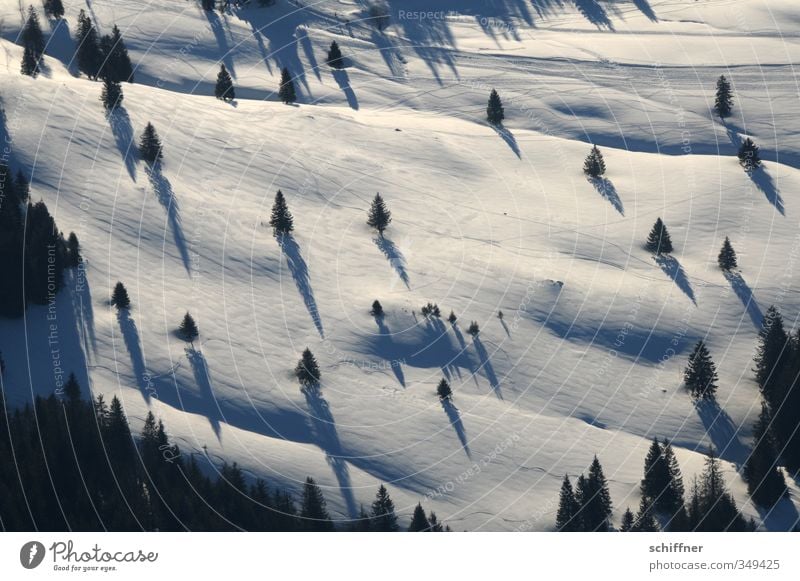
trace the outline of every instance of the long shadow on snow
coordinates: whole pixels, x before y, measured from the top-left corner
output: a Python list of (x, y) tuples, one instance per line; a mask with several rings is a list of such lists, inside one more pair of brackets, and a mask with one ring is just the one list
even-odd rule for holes
[(614, 32), (614, 27), (604, 7), (595, 0), (572, 0), (578, 11), (591, 23), (595, 25), (599, 29), (605, 28)]
[(503, 399), (499, 381), (495, 372), (488, 353), (479, 336), (476, 335), (473, 340), (477, 352), (479, 357), (480, 365), (479, 370), (483, 370), (495, 394), (499, 399)]
[(624, 209), (623, 204), (612, 182), (606, 178), (590, 178), (588, 180), (599, 194), (610, 202), (613, 207), (624, 217)]
[(72, 76), (79, 77), (79, 72), (76, 59), (74, 58), (75, 50), (75, 42), (71, 37), (68, 22), (63, 19), (49, 19), (51, 33), (47, 41), (45, 52), (48, 56), (52, 56), (61, 62), (68, 70)]
[[(407, 387), (406, 386), (404, 374), (402, 367), (402, 362), (398, 360), (390, 361), (390, 366), (396, 378), (403, 388)], [(381, 337), (386, 338), (391, 342), (391, 331), (385, 323), (385, 316), (376, 316), (375, 319)]]
[(71, 292), (75, 317), (79, 324), (79, 330), (86, 354), (97, 354), (97, 344), (95, 330), (94, 314), (91, 293), (86, 270), (86, 263), (82, 262), (76, 269), (69, 269), (65, 274), (66, 284)]
[(767, 199), (781, 215), (785, 215), (785, 209), (784, 202), (772, 178), (767, 172), (765, 168), (762, 166), (749, 173), (749, 177), (757, 188), (764, 194)]
[(135, 183), (136, 179), (136, 160), (133, 130), (129, 115), (123, 106), (119, 106), (115, 109), (107, 113), (107, 116), (115, 141), (117, 147), (124, 161), (128, 174)]
[(220, 58), (228, 71), (235, 80), (236, 74), (230, 49), (222, 21), (215, 10), (203, 10), (216, 40), (220, 54)]
[(359, 106), (357, 98), (350, 84), (349, 77), (347, 71), (333, 69), (333, 76), (339, 86), (342, 90), (347, 100), (350, 107), (355, 110), (359, 110)]
[(502, 126), (491, 125), (494, 130), (503, 140), (509, 147), (518, 158), (521, 158), (521, 153), (519, 147), (515, 138), (510, 130)]
[(309, 413), (316, 442), (325, 452), (327, 461), (333, 470), (339, 484), (340, 490), (346, 504), (349, 518), (357, 518), (357, 511), (347, 462), (345, 461), (335, 422), (328, 403), (321, 394), (318, 386), (313, 386), (302, 390), (309, 408)]
[(320, 336), (324, 338), (324, 332), (321, 318), (319, 313), (311, 284), (307, 265), (302, 256), (299, 246), (291, 234), (286, 234), (278, 236), (278, 242), (287, 260), (287, 264), (293, 278), (296, 286), (302, 297), (305, 305)]
[[(307, 32), (306, 28), (301, 26), (296, 29), (296, 35), (306, 57), (317, 79), (321, 81), (321, 76), (319, 66), (315, 56), (311, 42)], [(353, 109), (359, 109), (356, 105)]]
[(150, 405), (152, 396), (155, 395), (152, 384), (148, 382), (149, 377), (141, 345), (140, 336), (135, 322), (130, 316), (129, 309), (119, 309), (117, 313), (117, 318), (122, 336), (131, 361), (132, 369), (136, 383), (139, 388), (146, 403)]
[(750, 287), (748, 285), (740, 273), (736, 273), (726, 272), (724, 275), (730, 284), (735, 294), (741, 301), (756, 328), (761, 330), (763, 321), (763, 315)]
[(737, 468), (741, 468), (749, 455), (748, 449), (739, 441), (739, 431), (728, 414), (721, 408), (715, 399), (702, 399), (695, 402), (695, 408), (720, 458), (735, 463)]
[(659, 255), (653, 258), (666, 275), (675, 282), (679, 289), (691, 300), (693, 304), (697, 305), (695, 295), (690, 282), (682, 266), (676, 258), (670, 255)]
[(469, 459), (472, 458), (466, 431), (461, 417), (460, 410), (448, 399), (446, 399), (441, 401), (443, 408), (447, 415), (449, 420), (455, 431), (463, 449)]
[(220, 406), (214, 394), (207, 362), (202, 352), (196, 349), (192, 346), (185, 349), (186, 355), (192, 369), (195, 380), (200, 391), (201, 396), (205, 399), (207, 403), (206, 407), (207, 411), (206, 416), (218, 440), (221, 441), (221, 432), (220, 419), (224, 420)]
[(410, 289), (409, 275), (406, 269), (406, 261), (404, 256), (398, 247), (389, 239), (381, 235), (373, 240), (378, 248), (388, 260), (390, 264), (406, 287)]
[(152, 187), (160, 203), (166, 211), (169, 224), (173, 234), (175, 245), (179, 252), (182, 262), (187, 273), (191, 273), (190, 258), (187, 243), (183, 232), (180, 214), (179, 205), (175, 196), (170, 182), (163, 174), (161, 170), (161, 165), (158, 163), (153, 166), (148, 166), (146, 170), (148, 176)]
[(800, 515), (790, 497), (790, 493), (777, 502), (773, 507), (766, 509), (756, 505), (763, 524), (767, 531), (784, 532), (793, 531), (800, 523)]
[(638, 9), (649, 19), (654, 22), (658, 21), (657, 15), (656, 15), (648, 1), (649, 0), (632, 0), (637, 9)]

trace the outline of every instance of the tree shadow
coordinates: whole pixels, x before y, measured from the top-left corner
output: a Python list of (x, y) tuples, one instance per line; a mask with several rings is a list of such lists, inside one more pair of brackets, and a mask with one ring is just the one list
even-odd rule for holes
[(499, 381), (495, 372), (488, 353), (482, 343), (480, 337), (476, 335), (473, 340), (477, 352), (479, 357), (479, 365), (478, 370), (483, 370), (494, 392), (498, 399), (503, 399)]
[(690, 282), (682, 266), (676, 258), (670, 255), (662, 254), (654, 257), (655, 261), (666, 275), (675, 282), (679, 289), (691, 300), (693, 304), (697, 305), (695, 295)]
[(765, 196), (768, 200), (782, 216), (785, 216), (785, 208), (783, 200), (772, 178), (767, 172), (765, 168), (761, 166), (748, 174), (754, 184)]
[(339, 484), (340, 490), (346, 504), (349, 518), (356, 518), (358, 513), (351, 482), (348, 465), (345, 459), (333, 416), (328, 403), (321, 394), (318, 387), (302, 388), (309, 410), (309, 414), (312, 424), (312, 428), (317, 443), (325, 453), (327, 461), (331, 467)]
[(443, 408), (447, 415), (449, 420), (455, 431), (463, 449), (468, 458), (472, 459), (471, 453), (467, 436), (461, 416), (460, 411), (448, 398), (440, 401)]
[(68, 270), (64, 275), (68, 277), (67, 286), (70, 287), (75, 317), (79, 324), (78, 328), (83, 342), (85, 353), (97, 354), (97, 343), (95, 329), (94, 314), (91, 293), (87, 276), (85, 262), (81, 261), (79, 265), (73, 269)]
[(502, 319), (501, 317), (500, 322), (506, 334), (510, 339), (511, 336), (510, 329), (507, 324), (503, 318)]
[(178, 202), (174, 194), (170, 181), (162, 174), (160, 162), (152, 166), (148, 165), (146, 171), (153, 189), (157, 196), (159, 203), (163, 206), (166, 211), (168, 220), (172, 231), (175, 244), (179, 252), (182, 262), (187, 273), (191, 273), (191, 265), (187, 242), (183, 232), (179, 206)]
[(133, 181), (136, 182), (136, 160), (133, 130), (129, 116), (124, 107), (120, 105), (113, 110), (108, 112), (107, 116), (117, 147), (123, 158), (127, 172)]
[(349, 105), (354, 110), (358, 110), (359, 106), (357, 98), (350, 84), (348, 73), (344, 70), (338, 69), (333, 69), (333, 76), (337, 83), (345, 95)]
[[(296, 36), (303, 49), (305, 55), (317, 79), (321, 81), (321, 77), (319, 67), (314, 52), (313, 47), (308, 36), (307, 29), (303, 26), (299, 26), (296, 30)], [(359, 108), (355, 106), (354, 109)]]
[(77, 59), (74, 59), (75, 43), (70, 34), (68, 22), (64, 19), (49, 19), (51, 34), (47, 41), (46, 54), (52, 56), (62, 62), (72, 76), (77, 78), (80, 75), (77, 64)]
[(235, 80), (236, 78), (236, 73), (233, 60), (231, 56), (231, 49), (230, 49), (223, 24), (220, 18), (215, 10), (203, 10), (216, 40), (220, 54), (220, 58), (228, 71)]
[[(392, 360), (390, 363), (390, 367), (398, 382), (405, 388), (406, 384), (404, 374), (402, 367), (402, 362), (397, 360)], [(391, 341), (390, 336), (390, 331), (388, 327), (385, 323), (385, 316), (376, 316), (375, 318), (377, 326), (378, 326), (379, 334)]]
[(614, 27), (604, 7), (599, 4), (596, 0), (572, 0), (577, 9), (589, 22), (593, 24), (599, 29), (605, 28), (614, 32)]
[(513, 152), (517, 157), (521, 159), (521, 153), (518, 145), (515, 138), (510, 130), (501, 125), (490, 124), (494, 130), (503, 140)]
[(754, 504), (759, 513), (764, 527), (767, 531), (784, 532), (792, 532), (800, 523), (800, 516), (794, 503), (791, 498), (791, 491), (790, 491), (773, 506), (767, 509), (754, 503)]
[(761, 330), (763, 321), (763, 315), (752, 291), (740, 273), (725, 272), (724, 275), (730, 284), (734, 292), (742, 303), (756, 328)]
[(387, 66), (391, 74), (393, 79), (402, 79), (406, 76), (402, 60), (397, 49), (394, 45), (389, 37), (377, 31), (372, 31), (371, 40), (373, 44), (378, 50)]
[(694, 404), (696, 410), (714, 447), (717, 451), (719, 457), (736, 464), (737, 468), (741, 468), (749, 455), (748, 449), (739, 441), (739, 429), (730, 417), (719, 405), (716, 399), (698, 399)]
[(220, 419), (224, 420), (219, 404), (214, 394), (207, 362), (202, 352), (192, 346), (184, 348), (191, 367), (196, 384), (200, 390), (201, 396), (206, 402), (206, 416), (217, 438), (221, 443), (221, 430)]
[(595, 178), (589, 177), (588, 180), (599, 194), (610, 202), (613, 207), (624, 217), (624, 209), (623, 204), (612, 182), (606, 178)]
[(372, 239), (380, 251), (383, 253), (398, 276), (409, 290), (410, 286), (409, 276), (406, 267), (405, 257), (397, 246), (389, 239), (382, 235)]
[(656, 15), (648, 1), (649, 0), (632, 0), (637, 9), (638, 9), (649, 19), (654, 22), (659, 21)]
[(310, 282), (310, 278), (307, 265), (302, 256), (299, 246), (291, 234), (278, 235), (278, 242), (280, 247), (287, 259), (287, 264), (296, 286), (302, 297), (308, 312), (320, 336), (324, 339), (324, 332), (322, 322)]
[(150, 382), (142, 349), (138, 329), (135, 322), (130, 316), (129, 309), (125, 308), (117, 310), (117, 318), (122, 336), (131, 361), (132, 370), (134, 375), (136, 384), (139, 388), (148, 406), (151, 404), (151, 398), (157, 395)]

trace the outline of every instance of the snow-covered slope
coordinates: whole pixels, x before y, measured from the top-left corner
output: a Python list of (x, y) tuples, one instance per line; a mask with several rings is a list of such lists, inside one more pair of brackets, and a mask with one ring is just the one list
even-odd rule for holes
[[(800, 22), (793, 0), (513, 1), (390, 1), (391, 25), (381, 34), (365, 19), (362, 3), (342, 0), (234, 8), (230, 14), (204, 14), (193, 0), (68, 2), (66, 22), (44, 25), (51, 36), (44, 73), (35, 80), (19, 75), (21, 5), (2, 0), (1, 102), (14, 165), (33, 170), (33, 197), (45, 199), (62, 230), (78, 233), (87, 266), (58, 297), (55, 320), (47, 307), (28, 310), (25, 320), (0, 322), (0, 348), (8, 364), (5, 386), (12, 402), (55, 389), (54, 368), (75, 372), (94, 394), (119, 395), (136, 427), (150, 409), (162, 418), (183, 450), (240, 463), (251, 473), (295, 489), (308, 474), (319, 481), (337, 517), (355, 516), (383, 481), (405, 518), (420, 500), (457, 530), (551, 529), (562, 475), (579, 474), (597, 453), (609, 478), (616, 515), (637, 504), (643, 457), (653, 437), (674, 440), (686, 479), (700, 470), (708, 445), (718, 447), (736, 500), (767, 529), (781, 529), (797, 518), (798, 490), (771, 515), (758, 515), (736, 470), (748, 453), (750, 428), (761, 404), (750, 368), (762, 311), (778, 304), (791, 326), (800, 312), (797, 279), (800, 172), (800, 82), (794, 69), (800, 57)], [(96, 21), (102, 34), (119, 25), (136, 67), (136, 84), (124, 86), (124, 108), (108, 119), (99, 101), (100, 85), (75, 75), (71, 42), (81, 7)], [(719, 406), (693, 406), (680, 381), (691, 345), (705, 338), (720, 371)], [(163, 171), (154, 175), (134, 155), (135, 140), (150, 120), (166, 143)], [(285, 193), (296, 221), (295, 239), (281, 249), (266, 222), (277, 189)], [(303, 395), (291, 372), (306, 345), (318, 356), (323, 374), (321, 395)], [(735, 116), (723, 124), (711, 115), (714, 81), (724, 72), (737, 93)], [(675, 244), (674, 258), (655, 261), (642, 244), (658, 216), (665, 220)], [(745, 134), (761, 145), (766, 172), (751, 182), (733, 154)], [(383, 240), (365, 226), (366, 211), (376, 191), (386, 198), (394, 219)], [(609, 179), (598, 191), (581, 172), (591, 142), (605, 153)], [(726, 280), (715, 263), (725, 235), (737, 249), (742, 276)], [(213, 98), (213, 84), (222, 61), (233, 74), (238, 99), (230, 105)], [(499, 90), (506, 109), (506, 130), (496, 131), (484, 122), (489, 89)], [(125, 282), (133, 303), (131, 319), (119, 320), (107, 301), (117, 279)], [(295, 75), (300, 105), (286, 106), (277, 101), (278, 78), (284, 65)], [(418, 309), (430, 300), (459, 316), (458, 326), (424, 321)], [(193, 351), (173, 331), (188, 309), (202, 330)], [(324, 63), (326, 48), (335, 38), (351, 65), (335, 75)], [(454, 407), (442, 407), (434, 391), (443, 376), (454, 385)], [(377, 298), (388, 313), (381, 326), (368, 313)], [(421, 9), (451, 11), (421, 20), (407, 15)], [(482, 327), (478, 340), (465, 333), (472, 319)]]

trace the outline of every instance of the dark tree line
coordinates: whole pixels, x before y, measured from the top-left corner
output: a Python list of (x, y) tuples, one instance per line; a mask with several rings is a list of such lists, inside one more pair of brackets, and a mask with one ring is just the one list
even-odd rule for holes
[(76, 58), (79, 70), (93, 80), (101, 79), (116, 84), (126, 81), (134, 83), (134, 74), (131, 61), (120, 31), (116, 24), (112, 29), (112, 34), (100, 37), (90, 17), (86, 15), (85, 11), (81, 10), (78, 19), (78, 25), (76, 33)]

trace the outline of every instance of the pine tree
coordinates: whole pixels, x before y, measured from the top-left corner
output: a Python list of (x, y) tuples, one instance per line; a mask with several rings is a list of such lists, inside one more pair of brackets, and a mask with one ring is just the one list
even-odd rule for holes
[(653, 515), (651, 506), (645, 498), (641, 498), (640, 504), (638, 512), (635, 518), (634, 525), (632, 530), (636, 532), (659, 532), (659, 527)]
[(117, 282), (112, 294), (111, 304), (117, 307), (117, 309), (128, 309), (130, 306), (130, 300), (126, 289), (122, 282)]
[(595, 455), (591, 465), (584, 489), (581, 495), (581, 508), (580, 512), (584, 530), (589, 531), (608, 531), (610, 527), (610, 519), (612, 511), (612, 504), (607, 482), (598, 459)]
[(74, 268), (79, 266), (83, 260), (80, 251), (80, 245), (77, 236), (74, 232), (70, 232), (67, 242), (67, 259), (66, 266), (69, 268)]
[(215, 0), (201, 0), (201, 5), (204, 11), (213, 11), (215, 7)]
[(693, 351), (689, 357), (688, 364), (684, 372), (684, 384), (694, 398), (713, 399), (717, 388), (716, 383), (718, 379), (716, 367), (704, 343), (701, 339), (695, 346)]
[(452, 309), (448, 317), (448, 321), (449, 321), (451, 325), (455, 325), (456, 321), (457, 321), (457, 317)]
[(634, 526), (635, 520), (634, 516), (629, 507), (628, 507), (624, 513), (622, 519), (620, 528), (620, 532), (631, 532)]
[(81, 394), (81, 389), (79, 384), (76, 378), (74, 373), (71, 372), (68, 379), (63, 388), (64, 394), (70, 402), (74, 403), (80, 400)]
[(391, 213), (388, 209), (383, 199), (379, 193), (376, 193), (376, 195), (372, 202), (368, 215), (367, 225), (378, 231), (381, 236), (391, 222)]
[(658, 254), (668, 254), (673, 251), (673, 247), (670, 236), (666, 227), (660, 217), (658, 217), (648, 237), (645, 247), (648, 251)]
[(556, 518), (556, 530), (562, 532), (572, 532), (581, 530), (581, 524), (579, 520), (579, 516), (580, 507), (576, 499), (569, 477), (565, 474), (560, 491), (559, 502)]
[(767, 402), (774, 409), (778, 409), (784, 402), (779, 384), (787, 360), (788, 350), (788, 336), (784, 328), (782, 316), (776, 307), (772, 305), (767, 310), (763, 318), (762, 327), (759, 333), (760, 342), (755, 359), (756, 380)]
[(718, 265), (722, 270), (728, 272), (738, 267), (737, 263), (736, 254), (732, 246), (728, 237), (726, 236), (718, 257)]
[(341, 69), (344, 67), (344, 63), (343, 56), (339, 47), (335, 39), (331, 44), (328, 52), (326, 61), (328, 65), (332, 67), (332, 68)]
[(112, 111), (121, 105), (123, 98), (122, 89), (120, 83), (108, 79), (103, 80), (103, 87), (101, 93), (101, 99), (107, 111)]
[(778, 467), (778, 456), (775, 442), (771, 429), (771, 417), (767, 405), (762, 403), (761, 413), (754, 427), (754, 441), (753, 450), (746, 460), (743, 472), (744, 478), (748, 485), (748, 492), (756, 504), (767, 509), (772, 507), (788, 493), (783, 474)]
[(602, 154), (595, 144), (593, 146), (589, 154), (585, 160), (584, 167), (584, 173), (594, 178), (597, 178), (605, 174), (606, 168)]
[(480, 329), (478, 324), (476, 321), (472, 321), (469, 326), (467, 330), (467, 333), (471, 335), (473, 338), (478, 336), (480, 332)]
[[(17, 279), (14, 283), (23, 287), (26, 301), (35, 304), (46, 304), (63, 286), (63, 273), (66, 266), (66, 242), (60, 233), (55, 222), (44, 202), (40, 201), (35, 204), (29, 204), (25, 215), (24, 238), (24, 248), (16, 257), (17, 262), (22, 255), (24, 262), (24, 276)], [(20, 285), (20, 280), (24, 280), (24, 286)]]
[(14, 187), (16, 191), (16, 195), (20, 202), (24, 204), (28, 203), (30, 196), (30, 184), (20, 168), (17, 173), (14, 182)]
[(44, 54), (45, 43), (44, 38), (37, 13), (33, 7), (29, 5), (28, 13), (28, 17), (21, 33), (22, 47), (29, 49), (33, 59), (38, 62)]
[(303, 520), (303, 525), (306, 531), (333, 531), (334, 529), (330, 516), (326, 508), (326, 503), (321, 490), (311, 477), (307, 477), (304, 485), (301, 506), (300, 516)]
[(390, 497), (387, 490), (382, 483), (377, 493), (375, 501), (372, 503), (371, 518), (371, 527), (373, 531), (382, 532), (395, 532), (399, 530), (393, 502)]
[(303, 352), (294, 372), (300, 384), (304, 387), (317, 387), (321, 379), (321, 373), (317, 362), (310, 350), (307, 347)]
[(143, 160), (152, 165), (161, 161), (163, 156), (162, 145), (155, 129), (152, 123), (148, 122), (140, 138), (139, 152)]
[(711, 449), (699, 484), (693, 491), (693, 497), (690, 504), (689, 519), (692, 530), (704, 532), (742, 531), (747, 530), (747, 524), (737, 508), (734, 499), (726, 490), (720, 464), (714, 453)]
[(101, 64), (100, 77), (104, 79), (109, 79), (115, 82), (134, 82), (132, 63), (120, 31), (118, 27), (114, 25), (111, 35), (104, 35), (100, 40), (99, 45), (101, 57)]
[(643, 501), (647, 501), (648, 507), (658, 507), (659, 511), (663, 508), (662, 503), (664, 502), (663, 497), (667, 493), (672, 482), (672, 477), (660, 443), (655, 437), (644, 461), (644, 477), (640, 484), (640, 489)]
[(224, 64), (222, 64), (217, 79), (215, 87), (215, 98), (228, 102), (235, 100), (235, 91), (232, 79)]
[(490, 124), (495, 125), (500, 125), (504, 119), (504, 109), (500, 97), (496, 90), (492, 89), (488, 102), (487, 109), (487, 119)]
[(280, 189), (276, 194), (269, 224), (273, 228), (275, 235), (280, 235), (287, 234), (293, 231), (293, 217), (289, 210), (284, 196)]
[(384, 311), (382, 306), (380, 302), (376, 299), (372, 305), (372, 309), (370, 312), (375, 318), (380, 318), (384, 316)]
[(47, 15), (53, 18), (60, 19), (63, 17), (65, 12), (62, 0), (44, 0), (44, 8), (46, 15)]
[(430, 528), (430, 524), (424, 510), (421, 505), (421, 503), (418, 503), (414, 510), (409, 528), (408, 529), (409, 532), (429, 532)]
[(759, 153), (759, 147), (754, 143), (752, 139), (748, 137), (742, 143), (738, 152), (738, 158), (741, 166), (749, 173), (754, 171), (761, 166), (761, 161)]
[(733, 104), (733, 100), (731, 86), (729, 82), (723, 74), (717, 81), (716, 88), (715, 109), (718, 115), (723, 118), (730, 116)]
[(185, 341), (192, 343), (198, 338), (199, 334), (198, 328), (192, 316), (187, 311), (178, 329), (179, 336)]
[(452, 399), (452, 390), (447, 380), (443, 378), (439, 383), (437, 387), (437, 394), (441, 401), (448, 401)]
[(284, 104), (294, 103), (297, 99), (294, 84), (289, 72), (288, 68), (284, 67), (281, 72), (281, 77), (279, 91), (279, 97)]
[(34, 55), (32, 50), (27, 45), (24, 49), (20, 70), (21, 74), (35, 78), (40, 74), (40, 69), (38, 60)]
[(78, 19), (78, 27), (76, 33), (76, 41), (77, 47), (76, 54), (76, 58), (79, 70), (88, 76), (91, 80), (97, 80), (102, 62), (102, 54), (100, 49), (96, 30), (90, 18), (86, 15), (84, 10), (81, 10)]
[(684, 530), (686, 517), (684, 502), (684, 488), (682, 476), (679, 464), (673, 450), (670, 442), (665, 439), (662, 443), (663, 457), (668, 469), (670, 476), (670, 485), (664, 492), (657, 508), (664, 513), (670, 516), (668, 527), (671, 530)]

